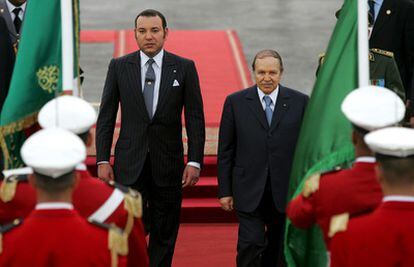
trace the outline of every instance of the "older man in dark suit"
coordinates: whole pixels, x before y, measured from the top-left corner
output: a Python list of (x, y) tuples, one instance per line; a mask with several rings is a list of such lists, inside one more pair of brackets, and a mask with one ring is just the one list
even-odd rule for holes
[[(168, 33), (165, 17), (160, 12), (153, 10), (145, 10), (138, 15), (135, 21), (135, 35), (137, 43), (141, 50), (111, 61), (102, 97), (96, 132), (96, 141), (98, 176), (105, 180), (114, 179), (125, 185), (131, 186), (142, 193), (144, 204), (144, 222), (150, 235), (149, 244), (150, 266), (170, 266), (178, 231), (182, 194), (182, 187), (194, 185), (198, 180), (202, 163), (205, 138), (205, 127), (202, 100), (198, 77), (194, 62), (162, 50)], [(114, 128), (119, 104), (121, 108), (121, 130), (115, 149), (114, 171), (109, 163)], [(181, 115), (183, 108), (188, 139), (188, 163), (184, 164)]]
[(289, 176), (296, 144), (308, 97), (300, 92), (290, 89), (279, 84), (283, 71), (283, 64), (280, 55), (274, 50), (263, 50), (257, 54), (252, 64), (256, 85), (228, 96), (225, 102), (220, 126), (218, 156), (219, 199), (223, 209), (230, 211), (235, 209), (240, 223), (239, 228), (237, 266), (278, 266), (278, 262), (282, 263), (282, 245)]

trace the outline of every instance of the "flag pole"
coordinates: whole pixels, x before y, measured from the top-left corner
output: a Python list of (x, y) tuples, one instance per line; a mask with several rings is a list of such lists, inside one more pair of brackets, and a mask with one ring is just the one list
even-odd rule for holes
[(358, 81), (359, 87), (365, 86), (369, 86), (369, 70), (368, 57), (369, 59), (368, 52), (369, 48), (368, 43), (368, 17), (367, 0), (358, 0)]
[(62, 38), (62, 77), (62, 88), (64, 92), (77, 96), (79, 92), (75, 92), (73, 84), (74, 82), (74, 65), (73, 28), (73, 21), (72, 0), (61, 0), (61, 4)]

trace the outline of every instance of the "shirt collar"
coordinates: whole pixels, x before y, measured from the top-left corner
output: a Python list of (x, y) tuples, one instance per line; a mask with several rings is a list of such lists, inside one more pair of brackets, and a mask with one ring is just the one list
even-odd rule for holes
[(414, 198), (413, 196), (397, 195), (388, 195), (383, 197), (383, 202), (395, 201), (402, 202), (414, 202)]
[(35, 207), (36, 210), (51, 210), (62, 209), (73, 210), (74, 208), (72, 204), (67, 202), (45, 202), (41, 203), (38, 203)]
[(357, 157), (355, 160), (355, 162), (360, 162), (371, 163), (375, 163), (376, 161), (377, 160), (373, 157), (367, 156), (363, 156), (365, 157)]
[(83, 163), (81, 163), (77, 165), (76, 168), (77, 171), (86, 171), (87, 169), (86, 165)]
[(382, 6), (383, 0), (374, 0), (375, 5), (378, 5), (380, 8)]
[(7, 0), (6, 1), (6, 3), (10, 13), (12, 13), (15, 8), (21, 8), (23, 13), (24, 14), (27, 2), (26, 2), (20, 6), (19, 7), (15, 6)]
[[(268, 95), (272, 100), (273, 105), (275, 105), (279, 91), (279, 84), (274, 91), (270, 94)], [(263, 90), (262, 92), (258, 86), (257, 85), (257, 89), (260, 101), (262, 102), (263, 100), (263, 98), (266, 94), (263, 93)]]
[[(164, 50), (162, 49), (157, 55), (153, 57), (154, 60), (156, 64), (160, 69), (162, 65), (162, 61), (164, 54)], [(143, 50), (140, 50), (141, 68), (144, 67), (147, 62), (149, 58), (146, 54), (141, 51)]]

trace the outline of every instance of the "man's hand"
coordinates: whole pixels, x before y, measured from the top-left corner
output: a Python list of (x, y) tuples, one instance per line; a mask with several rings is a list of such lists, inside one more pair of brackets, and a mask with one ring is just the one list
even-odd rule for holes
[(99, 178), (105, 181), (109, 181), (114, 180), (114, 173), (112, 168), (110, 164), (108, 163), (102, 163), (97, 166), (98, 168), (97, 173)]
[(197, 168), (193, 166), (187, 165), (184, 170), (182, 178), (182, 187), (192, 186), (196, 184), (198, 182), (200, 174), (200, 169)]
[(219, 199), (219, 201), (223, 210), (228, 211), (232, 211), (233, 209), (233, 197), (229, 196), (227, 197), (223, 197)]

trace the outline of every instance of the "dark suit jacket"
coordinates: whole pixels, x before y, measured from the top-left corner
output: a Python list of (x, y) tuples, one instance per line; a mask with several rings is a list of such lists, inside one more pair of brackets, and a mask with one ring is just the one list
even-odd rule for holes
[(7, 95), (10, 84), (13, 68), (14, 66), (15, 56), (10, 39), (9, 34), (6, 23), (3, 17), (0, 16), (0, 113)]
[[(115, 160), (114, 169), (116, 180), (126, 185), (131, 185), (137, 180), (141, 172), (149, 151), (153, 179), (158, 186), (173, 186), (180, 185), (184, 166), (181, 115), (184, 107), (185, 122), (188, 139), (188, 160), (202, 163), (203, 159), (205, 136), (205, 128), (203, 106), (198, 77), (194, 62), (165, 51), (163, 60), (158, 104), (152, 120), (150, 120), (146, 109), (142, 91), (140, 57), (137, 51), (117, 59), (113, 59), (110, 63), (101, 102), (100, 110), (97, 122), (96, 141), (97, 161), (108, 161), (110, 157), (110, 152), (119, 102), (121, 107), (121, 125), (120, 134), (115, 149)], [(172, 86), (175, 80), (179, 82), (179, 86)]]
[(414, 1), (410, 0), (384, 0), (375, 23), (369, 42), (370, 48), (378, 48), (393, 52), (406, 92), (407, 99), (413, 100), (414, 96), (411, 79), (412, 79), (414, 63)]
[(0, 16), (1, 16), (5, 19), (8, 29), (10, 37), (12, 44), (16, 43), (19, 38), (20, 38), (19, 35), (21, 32), (22, 27), (21, 26), (20, 33), (17, 33), (13, 22), (11, 18), (10, 13), (8, 7), (6, 3), (7, 0), (0, 0)]
[(270, 128), (268, 125), (267, 120), (257, 92), (258, 87), (254, 86), (235, 93), (227, 97), (224, 105), (219, 134), (218, 163), (219, 197), (233, 196), (236, 209), (245, 212), (251, 212), (257, 208), (262, 197), (268, 177), (270, 177), (272, 194), (276, 207), (280, 212), (284, 212), (286, 204), (289, 179), (293, 157), (298, 136), (308, 97), (300, 92), (279, 85), (279, 92)]

